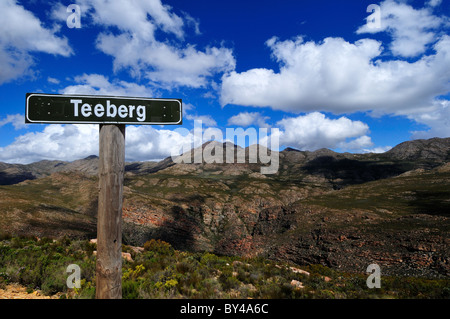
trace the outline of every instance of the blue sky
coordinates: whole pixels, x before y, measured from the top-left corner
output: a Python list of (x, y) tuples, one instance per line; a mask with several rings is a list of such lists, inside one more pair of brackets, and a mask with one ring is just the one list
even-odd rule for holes
[[(288, 146), (304, 150), (313, 150), (324, 147), (343, 152), (382, 152), (404, 141), (412, 139), (450, 136), (450, 2), (437, 0), (414, 1), (388, 0), (379, 2), (366, 0), (239, 1), (183, 0), (114, 0), (29, 1), (1, 0), (2, 21), (0, 28), (0, 162), (27, 163), (44, 159), (74, 160), (98, 153), (98, 125), (24, 125), (25, 93), (30, 92), (115, 95), (149, 97), (182, 98), (184, 107), (183, 129), (193, 130), (195, 120), (201, 120), (203, 129), (211, 128), (221, 130), (224, 136), (227, 127), (278, 128), (281, 149)], [(126, 160), (155, 160), (169, 156), (194, 139), (192, 132), (181, 134), (178, 126), (127, 126)], [(67, 19), (72, 13), (66, 10), (71, 3), (80, 7), (80, 28), (70, 28)], [(367, 9), (371, 5), (376, 5), (375, 11)]]

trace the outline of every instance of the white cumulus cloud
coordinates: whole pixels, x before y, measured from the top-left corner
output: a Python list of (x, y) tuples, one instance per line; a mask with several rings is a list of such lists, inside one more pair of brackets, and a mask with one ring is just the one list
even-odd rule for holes
[(98, 154), (98, 125), (66, 125), (54, 124), (43, 127), (45, 128), (39, 132), (31, 132), (18, 136), (14, 142), (5, 147), (0, 147), (0, 161), (14, 163), (19, 163), (24, 164), (46, 159), (47, 160), (65, 160), (69, 161), (86, 157), (93, 154)]
[(7, 124), (12, 124), (15, 129), (15, 130), (24, 129), (28, 127), (27, 123), (26, 125), (25, 122), (25, 118), (23, 114), (15, 114), (11, 115), (12, 114), (8, 115), (4, 119), (0, 119), (0, 127), (1, 127)]
[(370, 131), (368, 125), (360, 121), (353, 121), (345, 117), (341, 117), (337, 119), (333, 119), (327, 118), (324, 114), (317, 112), (313, 112), (306, 115), (284, 119), (276, 123), (280, 128), (280, 145), (289, 146), (302, 150), (314, 150), (322, 148), (332, 148), (342, 147), (361, 150), (359, 149), (373, 145), (370, 139), (366, 134)]
[(383, 61), (375, 59), (382, 53), (381, 42), (369, 39), (365, 39), (350, 43), (341, 38), (327, 38), (318, 44), (312, 41), (304, 42), (301, 37), (294, 40), (279, 41), (274, 38), (267, 42), (280, 66), (278, 73), (270, 69), (251, 69), (242, 73), (232, 72), (223, 77), (221, 92), (221, 104), (235, 104), (247, 106), (271, 107), (275, 109), (294, 112), (317, 111), (327, 111), (335, 113), (348, 113), (360, 111), (370, 111), (402, 114), (428, 110), (432, 106), (435, 96), (447, 93), (450, 89), (450, 36), (444, 36), (435, 46), (436, 54), (424, 57), (414, 62), (398, 60)]
[(198, 115), (186, 114), (185, 118), (188, 120), (194, 121), (194, 122), (196, 121), (202, 124), (203, 125), (212, 127), (213, 126), (217, 126), (217, 122), (209, 115)]
[(270, 127), (271, 126), (265, 122), (271, 118), (267, 116), (263, 116), (261, 113), (257, 112), (242, 112), (232, 117), (228, 120), (228, 125), (232, 125), (246, 127), (253, 125), (264, 128)]
[(40, 20), (31, 12), (27, 10), (15, 0), (2, 0), (0, 3), (1, 20), (0, 27), (0, 84), (10, 81), (25, 75), (32, 75), (33, 71), (30, 69), (34, 64), (34, 59), (31, 52), (40, 52), (67, 57), (73, 54), (72, 48), (70, 47), (66, 38), (57, 36), (57, 30), (45, 28)]
[[(0, 147), (0, 161), (3, 162), (25, 164), (42, 160), (56, 160), (71, 161), (83, 158), (92, 155), (98, 155), (99, 145), (99, 126), (88, 124), (76, 124), (68, 125), (55, 124), (45, 126), (42, 131), (34, 132), (30, 132), (17, 137), (14, 142), (4, 147)], [(182, 134), (178, 132), (164, 129), (156, 129), (151, 126), (135, 126), (127, 125), (126, 130), (126, 136), (125, 155), (126, 161), (139, 161), (160, 160), (175, 154), (179, 154), (185, 144), (191, 144), (192, 134)]]
[(432, 6), (430, 7), (435, 7), (439, 6), (442, 2), (442, 0), (429, 0), (428, 2), (427, 0), (427, 5)]
[(106, 76), (98, 74), (84, 74), (73, 78), (76, 84), (68, 86), (60, 90), (60, 93), (65, 94), (74, 94), (97, 95), (131, 96), (138, 97), (154, 97), (154, 93), (153, 90), (143, 85), (139, 85), (135, 83), (132, 83), (121, 80), (114, 80), (110, 81)]
[(417, 139), (425, 139), (435, 137), (450, 137), (450, 100), (440, 100), (435, 102), (435, 108), (429, 112), (416, 114), (409, 116), (409, 118), (419, 123), (427, 125), (430, 129), (423, 131), (416, 131), (412, 132), (412, 138)]
[[(115, 72), (122, 69), (129, 70), (131, 75), (138, 78), (143, 77), (147, 79), (155, 85), (167, 88), (182, 86), (197, 88), (207, 86), (211, 77), (218, 73), (226, 72), (235, 69), (235, 60), (231, 50), (223, 47), (207, 47), (203, 50), (199, 50), (193, 45), (184, 43), (185, 27), (194, 25), (196, 34), (199, 34), (198, 23), (193, 23), (194, 19), (186, 14), (184, 19), (173, 12), (171, 7), (162, 4), (160, 0), (116, 0), (112, 2), (105, 0), (79, 0), (77, 1), (94, 23), (104, 29), (97, 37), (96, 46), (99, 50), (112, 57)], [(163, 31), (168, 38), (162, 41), (154, 35), (157, 30)]]
[(404, 1), (385, 0), (381, 4), (381, 29), (373, 29), (363, 24), (356, 33), (370, 36), (374, 33), (384, 32), (390, 36), (386, 43), (373, 39), (365, 38), (352, 42), (336, 37), (328, 37), (320, 41), (307, 41), (301, 36), (283, 41), (274, 36), (265, 43), (271, 49), (273, 58), (279, 65), (279, 70), (264, 68), (254, 68), (242, 72), (230, 71), (223, 76), (220, 91), (221, 105), (231, 104), (254, 107), (269, 107), (273, 109), (296, 113), (305, 112), (330, 112), (336, 114), (350, 114), (356, 112), (367, 112), (375, 116), (387, 114), (405, 116), (431, 128), (426, 132), (413, 132), (413, 136), (450, 136), (450, 127), (445, 119), (448, 113), (448, 94), (450, 90), (450, 36), (445, 32), (450, 26), (449, 17), (435, 14), (432, 7), (440, 5), (440, 1), (430, 1), (427, 7), (416, 9)]
[[(386, 32), (391, 35), (392, 39), (390, 46), (391, 51), (396, 55), (404, 57), (414, 57), (425, 52), (429, 44), (437, 40), (438, 36), (436, 32), (439, 27), (445, 23), (445, 18), (434, 15), (430, 9), (426, 7), (420, 9), (416, 9), (405, 3), (393, 0), (387, 0), (380, 3), (381, 23), (381, 28), (371, 28), (369, 24), (365, 24), (358, 29), (356, 33), (371, 33)], [(429, 5), (434, 6), (439, 5), (438, 1), (431, 1)]]

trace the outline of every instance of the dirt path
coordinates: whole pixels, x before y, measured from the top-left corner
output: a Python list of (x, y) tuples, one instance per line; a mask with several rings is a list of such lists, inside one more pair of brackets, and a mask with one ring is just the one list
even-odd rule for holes
[(59, 295), (49, 296), (45, 296), (38, 290), (39, 291), (34, 291), (31, 293), (27, 293), (27, 288), (22, 286), (18, 284), (10, 284), (6, 286), (6, 289), (0, 289), (0, 299), (59, 299)]

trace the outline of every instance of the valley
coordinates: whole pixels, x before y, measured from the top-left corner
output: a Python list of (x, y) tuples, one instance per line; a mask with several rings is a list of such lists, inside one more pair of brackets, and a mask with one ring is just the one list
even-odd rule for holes
[[(450, 275), (449, 255), (450, 207), (450, 139), (436, 139), (405, 142), (382, 154), (341, 154), (324, 149), (313, 152), (305, 152), (287, 148), (279, 153), (279, 172), (267, 176), (260, 173), (261, 163), (248, 163), (248, 152), (246, 163), (229, 164), (201, 163), (175, 163), (169, 158), (159, 162), (138, 162), (126, 164), (123, 217), (123, 242), (128, 245), (141, 246), (150, 239), (160, 239), (181, 250), (247, 257), (264, 257), (300, 265), (317, 264), (348, 272), (363, 273), (369, 264), (377, 263), (386, 275), (445, 278)], [(0, 233), (41, 237), (68, 237), (83, 239), (96, 238), (97, 183), (98, 157), (91, 156), (85, 159), (72, 162), (45, 161), (26, 165), (0, 163)]]

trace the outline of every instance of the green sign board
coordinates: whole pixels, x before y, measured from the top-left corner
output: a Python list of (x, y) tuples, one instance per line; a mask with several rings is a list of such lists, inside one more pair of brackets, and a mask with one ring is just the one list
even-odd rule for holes
[(139, 98), (129, 97), (104, 96), (82, 95), (64, 95), (32, 93), (26, 93), (26, 100), (25, 123), (47, 123), (74, 124), (78, 123), (101, 124), (120, 124), (143, 125), (141, 124), (171, 125), (182, 124), (182, 99), (174, 99)]

